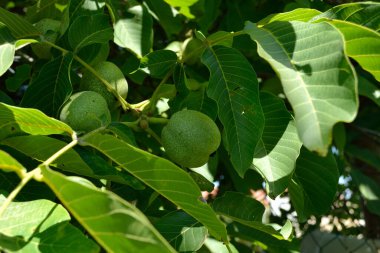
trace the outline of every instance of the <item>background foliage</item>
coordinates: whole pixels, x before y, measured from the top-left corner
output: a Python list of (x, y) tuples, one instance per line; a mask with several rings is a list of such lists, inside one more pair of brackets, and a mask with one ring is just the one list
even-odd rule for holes
[[(8, 252), (255, 252), (262, 249), (268, 252), (299, 251), (303, 235), (316, 228), (322, 228), (345, 235), (363, 235), (367, 238), (380, 238), (380, 123), (379, 107), (380, 103), (380, 4), (375, 2), (287, 0), (278, 1), (260, 0), (147, 0), (139, 1), (93, 0), (39, 0), (35, 1), (2, 1), (0, 5), (0, 250)], [(160, 144), (160, 132), (172, 114), (183, 109), (198, 110), (216, 121), (222, 135), (222, 143), (206, 165), (199, 168), (182, 168), (169, 160)], [(118, 105), (111, 109), (112, 123), (89, 133), (78, 133), (59, 119), (60, 110), (71, 94), (79, 92), (82, 73), (95, 75), (114, 95)], [(106, 60), (115, 63), (128, 81), (129, 91), (126, 101), (112, 87), (111, 83), (94, 70), (95, 65)]]

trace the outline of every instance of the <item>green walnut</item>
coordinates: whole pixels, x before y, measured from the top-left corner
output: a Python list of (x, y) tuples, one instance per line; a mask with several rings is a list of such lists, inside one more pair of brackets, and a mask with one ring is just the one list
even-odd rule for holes
[(83, 91), (72, 95), (61, 111), (60, 116), (60, 120), (66, 123), (72, 127), (76, 131), (89, 132), (98, 128), (104, 126), (108, 125), (111, 121), (111, 116), (106, 102), (104, 98), (99, 94), (93, 91)]
[[(122, 72), (114, 63), (105, 61), (97, 64), (93, 67), (96, 72), (104, 79), (109, 82), (112, 86), (122, 98), (126, 99), (128, 91), (128, 84)], [(107, 103), (108, 107), (112, 109), (115, 106), (116, 98), (107, 88), (95, 75), (88, 71), (86, 71), (83, 75), (80, 86), (81, 90), (93, 91), (98, 93), (103, 96)]]
[(173, 114), (168, 123), (163, 129), (161, 135), (162, 143), (168, 157), (173, 161), (182, 166), (192, 168), (202, 166), (208, 161), (210, 154), (216, 151), (220, 144), (221, 140), (221, 136), (218, 128), (214, 121), (206, 115), (200, 112), (192, 110), (183, 110)]

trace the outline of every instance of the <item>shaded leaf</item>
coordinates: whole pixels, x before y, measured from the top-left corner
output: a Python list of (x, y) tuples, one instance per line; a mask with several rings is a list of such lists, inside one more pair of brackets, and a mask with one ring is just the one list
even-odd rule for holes
[(35, 109), (26, 108), (22, 108), (8, 105), (0, 103), (0, 140), (9, 136), (22, 132), (34, 135), (66, 134), (72, 135), (73, 131), (69, 126), (64, 123), (53, 118), (48, 117), (40, 111)]
[(200, 200), (201, 194), (199, 188), (190, 176), (184, 171), (168, 160), (155, 156), (149, 153), (134, 147), (112, 136), (99, 134), (94, 134), (87, 137), (83, 140), (83, 144), (91, 146), (100, 151), (123, 168), (175, 204), (206, 226), (212, 235), (216, 238), (226, 240), (227, 235), (224, 225), (217, 219), (216, 215), (208, 205)]
[(147, 218), (135, 207), (111, 192), (98, 190), (88, 181), (82, 178), (74, 177), (66, 177), (47, 168), (42, 168), (43, 181), (49, 186), (64, 205), (78, 221), (106, 251), (111, 252), (176, 252), (172, 248), (151, 224)]
[(251, 65), (248, 61), (238, 50), (218, 45), (210, 48), (206, 49), (202, 56), (202, 62), (210, 69), (210, 79), (207, 91), (208, 96), (217, 102), (218, 106), (218, 115), (225, 129), (229, 148), (230, 159), (235, 169), (242, 178), (252, 162), (255, 148), (261, 137), (264, 126), (264, 118), (259, 99), (258, 85), (256, 75)]
[(142, 5), (136, 5), (128, 9), (127, 15), (125, 17), (118, 14), (118, 9), (113, 5), (108, 5), (110, 10), (114, 16), (114, 42), (121, 47), (128, 49), (135, 54), (140, 58), (150, 52), (152, 47), (153, 41), (153, 22), (152, 17), (149, 13), (146, 7)]
[(289, 191), (292, 202), (298, 215), (299, 220), (303, 221), (308, 218), (311, 214), (318, 215), (323, 214), (329, 210), (335, 196), (337, 188), (339, 173), (335, 160), (332, 154), (330, 153), (325, 157), (321, 157), (311, 152), (304, 148), (302, 148), (301, 153), (296, 163), (296, 169), (293, 175), (292, 181), (289, 186)]
[(40, 33), (33, 25), (23, 18), (0, 7), (0, 22), (4, 24), (8, 27), (12, 34), (16, 39), (27, 38), (35, 37), (40, 35)]
[(197, 184), (199, 187), (201, 191), (206, 191), (210, 192), (214, 190), (214, 184), (207, 179), (202, 175), (196, 172), (194, 172), (190, 171), (189, 174)]
[[(100, 251), (99, 247), (92, 241), (82, 234), (79, 229), (69, 224), (70, 217), (66, 210), (60, 205), (48, 200), (41, 199), (41, 200), (26, 202), (12, 202), (0, 219), (0, 248), (12, 251), (27, 252), (86, 252), (91, 253)], [(0, 207), (5, 198), (0, 198)]]
[(21, 104), (24, 107), (31, 107), (36, 108), (51, 116), (57, 117), (60, 109), (63, 104), (69, 97), (72, 91), (72, 86), (70, 78), (70, 68), (73, 57), (71, 53), (66, 54), (66, 55), (56, 58), (43, 66), (37, 78), (32, 81), (24, 95)]
[(30, 78), (31, 66), (28, 64), (22, 64), (24, 65), (17, 66), (15, 69), (15, 74), (7, 79), (5, 82), (7, 90), (12, 92), (16, 92), (25, 81), (26, 81)]
[(272, 226), (261, 222), (263, 214), (265, 209), (263, 205), (258, 201), (253, 198), (237, 192), (226, 192), (223, 196), (216, 199), (215, 200), (212, 205), (213, 209), (218, 213), (244, 225), (251, 227), (269, 234), (275, 237), (280, 239), (284, 239), (283, 235)]
[(141, 69), (152, 76), (153, 77), (159, 78), (163, 78), (167, 73), (167, 72), (173, 68), (177, 61), (177, 54), (170, 50), (158, 50), (145, 55), (142, 59), (141, 57), (140, 69)]
[[(369, 72), (374, 76), (376, 80), (380, 82), (380, 59), (379, 55), (380, 49), (380, 34), (363, 26), (343, 21), (334, 20), (328, 22), (337, 28), (344, 36), (345, 42), (347, 55), (357, 61), (363, 69)], [(379, 12), (380, 10), (380, 4), (379, 6)]]
[(332, 128), (336, 122), (350, 122), (356, 117), (358, 102), (356, 91), (357, 82), (355, 73), (344, 52), (344, 44), (341, 34), (333, 27), (326, 23), (313, 24), (294, 21), (289, 22), (277, 21), (259, 28), (253, 23), (247, 22), (245, 30), (258, 45), (258, 54), (269, 62), (281, 80), (285, 94), (294, 111), (298, 133), (304, 145), (310, 150), (316, 151), (322, 155), (326, 155), (332, 139)]
[(266, 188), (269, 195), (273, 198), (282, 193), (287, 187), (295, 168), (295, 163), (300, 151), (302, 144), (298, 137), (297, 130), (290, 114), (286, 108), (284, 102), (279, 98), (269, 93), (261, 92), (260, 98), (265, 118), (265, 125), (262, 139), (257, 146), (255, 152), (255, 156), (251, 167), (256, 170), (262, 175), (266, 182)]
[(157, 229), (172, 246), (179, 252), (196, 252), (203, 244), (207, 236), (207, 229), (200, 223), (191, 216), (186, 213), (182, 211), (175, 211), (166, 215), (153, 224)]
[(358, 186), (360, 192), (366, 201), (366, 206), (370, 212), (374, 213), (375, 214), (380, 215), (380, 187), (378, 183), (376, 181), (362, 173), (361, 171), (357, 170), (352, 170), (351, 174), (355, 182)]
[(97, 15), (80, 16), (73, 22), (69, 29), (68, 37), (71, 47), (76, 51), (86, 46), (97, 43), (106, 43), (113, 38), (113, 30), (109, 23), (109, 19), (108, 16), (101, 14), (95, 14)]
[(375, 84), (371, 82), (367, 79), (361, 76), (359, 76), (358, 79), (359, 83), (358, 84), (359, 94), (363, 96), (365, 96), (370, 99), (379, 106), (380, 106), (380, 87), (376, 86)]
[[(127, 184), (139, 189), (143, 189), (144, 187), (137, 179), (118, 170), (109, 164), (96, 154), (92, 154), (81, 149), (77, 150), (70, 149), (63, 154), (50, 165), (65, 171), (98, 179), (104, 179), (123, 184)], [(42, 162), (46, 160), (56, 152), (64, 147), (67, 143), (56, 139), (45, 136), (40, 136), (25, 136), (13, 137), (5, 139), (1, 143), (13, 148), (32, 158)]]

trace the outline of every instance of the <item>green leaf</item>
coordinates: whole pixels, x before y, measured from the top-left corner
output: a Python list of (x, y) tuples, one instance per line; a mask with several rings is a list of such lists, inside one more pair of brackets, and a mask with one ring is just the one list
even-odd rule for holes
[(63, 19), (68, 6), (68, 0), (40, 0), (32, 6), (28, 7), (26, 11), (26, 18), (29, 22), (34, 23), (46, 18), (57, 20), (59, 20)]
[(298, 133), (303, 143), (309, 150), (316, 151), (322, 155), (326, 155), (332, 138), (332, 128), (336, 122), (351, 122), (356, 116), (358, 105), (356, 75), (345, 54), (342, 36), (334, 27), (326, 23), (313, 24), (295, 21), (287, 22), (281, 21), (271, 23), (260, 28), (250, 22), (246, 23), (245, 31), (257, 42), (259, 55), (269, 62), (281, 80), (285, 94), (294, 111)]
[(202, 175), (196, 172), (194, 172), (190, 171), (189, 174), (197, 184), (199, 187), (201, 191), (206, 191), (210, 192), (214, 190), (214, 184), (207, 179)]
[(64, 123), (53, 118), (48, 117), (40, 111), (35, 109), (26, 108), (22, 108), (8, 105), (0, 103), (0, 140), (12, 135), (17, 134), (21, 132), (27, 133), (33, 135), (40, 135), (63, 134), (67, 134), (71, 135), (73, 131), (69, 126)]
[(66, 177), (47, 168), (42, 168), (43, 180), (53, 191), (64, 205), (76, 219), (99, 244), (108, 252), (176, 252), (156, 230), (146, 217), (134, 206), (111, 192), (99, 190), (88, 181), (82, 178), (74, 177)]
[(163, 0), (147, 0), (145, 1), (144, 1), (147, 5), (149, 9), (153, 14), (152, 15), (159, 23), (165, 31), (167, 35), (170, 38), (172, 34), (173, 35), (178, 34), (183, 28), (183, 21), (180, 15), (178, 15), (177, 11), (168, 4)]
[(36, 108), (51, 116), (57, 117), (60, 109), (63, 104), (69, 97), (72, 91), (72, 87), (70, 77), (70, 69), (73, 57), (71, 53), (66, 54), (66, 55), (58, 57), (44, 65), (40, 71), (38, 76), (29, 86), (23, 97), (21, 104), (24, 107), (31, 107)]
[(135, 54), (140, 58), (150, 52), (152, 47), (153, 41), (153, 22), (152, 17), (149, 13), (146, 7), (142, 5), (136, 5), (128, 9), (127, 16), (123, 17), (118, 14), (118, 9), (112, 5), (108, 5), (109, 9), (115, 17), (114, 22), (114, 42), (119, 46), (128, 49)]
[(287, 187), (295, 168), (295, 164), (296, 160), (299, 155), (302, 144), (298, 137), (297, 130), (290, 114), (286, 108), (284, 102), (279, 98), (267, 92), (261, 92), (260, 99), (264, 113), (265, 119), (265, 126), (262, 138), (255, 150), (255, 155), (251, 168), (256, 170), (262, 175), (266, 182), (266, 188), (269, 195), (273, 198), (282, 193)]
[(352, 23), (337, 20), (333, 20), (328, 22), (337, 28), (344, 36), (345, 42), (347, 55), (357, 61), (363, 69), (369, 72), (374, 76), (376, 80), (380, 82), (380, 33), (369, 29), (363, 26)]
[(206, 49), (202, 56), (202, 62), (210, 69), (210, 78), (207, 95), (218, 103), (218, 115), (225, 129), (229, 148), (230, 159), (235, 169), (242, 178), (252, 162), (255, 148), (261, 137), (264, 126), (264, 118), (259, 99), (258, 84), (256, 75), (251, 65), (248, 61), (238, 50), (218, 45), (210, 48)]
[(200, 223), (191, 216), (186, 213), (182, 211), (175, 211), (161, 218), (157, 222), (153, 223), (156, 228), (173, 247), (179, 252), (196, 252), (203, 244), (207, 236), (207, 229)]
[(178, 7), (181, 14), (182, 14), (189, 18), (195, 18), (194, 15), (191, 14), (190, 9), (189, 7), (193, 5), (200, 0), (163, 0), (167, 3), (173, 7)]
[(317, 215), (321, 215), (329, 210), (335, 196), (337, 188), (339, 173), (335, 160), (332, 154), (330, 153), (325, 157), (321, 157), (302, 147), (300, 156), (297, 160), (296, 167), (291, 184), (289, 186), (289, 191), (292, 202), (298, 215), (299, 220), (302, 221), (306, 220), (311, 214)]
[(0, 23), (4, 24), (8, 27), (12, 34), (16, 39), (27, 38), (35, 37), (40, 35), (40, 33), (33, 25), (23, 18), (0, 7)]
[[(15, 251), (20, 252), (84, 252), (93, 253), (100, 251), (99, 246), (89, 239), (78, 229), (69, 223), (70, 217), (67, 211), (60, 205), (48, 200), (41, 199), (41, 200), (26, 202), (12, 202), (0, 219), (0, 248), (13, 252)], [(5, 199), (0, 197), (0, 207)]]
[(261, 223), (262, 217), (265, 209), (263, 205), (258, 201), (253, 198), (241, 193), (235, 192), (226, 192), (223, 196), (218, 198), (213, 202), (212, 207), (217, 213), (227, 217), (237, 222), (264, 232), (269, 234), (275, 237), (280, 239), (284, 239), (280, 232), (275, 229), (270, 225), (265, 224)]
[(7, 90), (12, 92), (16, 92), (25, 81), (26, 81), (30, 78), (31, 66), (28, 64), (22, 64), (24, 65), (17, 66), (15, 69), (15, 74), (7, 79), (5, 82)]
[(265, 18), (261, 20), (256, 24), (259, 26), (263, 26), (270, 23), (278, 21), (300, 21), (307, 22), (311, 20), (314, 17), (321, 13), (320, 11), (313, 9), (303, 8), (299, 8), (292, 11), (283, 13), (275, 14), (270, 15)]
[(212, 235), (216, 238), (226, 240), (227, 237), (224, 225), (217, 219), (216, 215), (208, 205), (200, 200), (201, 194), (199, 188), (190, 176), (184, 171), (168, 160), (155, 156), (149, 153), (134, 147), (112, 136), (99, 134), (93, 134), (83, 140), (83, 145), (90, 145), (101, 152), (137, 178), (165, 197), (206, 226)]
[(109, 17), (105, 15), (101, 14), (95, 14), (97, 15), (80, 16), (73, 22), (69, 29), (68, 37), (70, 45), (75, 51), (79, 51), (79, 49), (92, 44), (99, 43), (99, 44), (106, 43), (113, 38), (113, 30), (109, 23)]
[(175, 65), (177, 61), (177, 54), (170, 50), (158, 50), (145, 55), (142, 59), (141, 57), (140, 69), (149, 74), (153, 77), (159, 78), (163, 78)]
[(380, 3), (372, 2), (361, 2), (359, 3), (352, 3), (344, 4), (336, 6), (325, 12), (313, 18), (313, 20), (317, 20), (322, 18), (333, 19), (337, 19), (346, 21), (354, 23), (367, 27), (376, 31), (380, 31), (380, 16), (378, 15), (380, 12)]
[(360, 192), (366, 201), (366, 205), (369, 211), (375, 214), (380, 215), (380, 187), (378, 183), (370, 177), (367, 176), (360, 171), (358, 170), (352, 170), (351, 174), (355, 182), (358, 186)]
[(228, 250), (225, 244), (212, 238), (207, 238), (205, 241), (205, 245), (208, 250), (210, 250), (207, 252), (214, 253), (236, 253), (240, 252), (235, 248), (235, 246), (230, 243), (229, 242), (229, 246), (230, 250)]
[(0, 76), (3, 75), (12, 64), (14, 59), (15, 49), (16, 51), (15, 44), (15, 40), (7, 27), (0, 23)]
[[(99, 179), (106, 179), (118, 183), (130, 185), (138, 189), (144, 189), (143, 185), (136, 179), (122, 171), (119, 171), (95, 154), (92, 155), (88, 152), (78, 150), (79, 154), (76, 150), (70, 149), (63, 154), (52, 163), (51, 166), (61, 169), (61, 170), (81, 175)], [(68, 144), (67, 143), (50, 137), (36, 135), (38, 136), (20, 136), (8, 138), (0, 142), (3, 144), (13, 148), (26, 155), (42, 162), (46, 160), (56, 152)]]
[(27, 172), (26, 170), (20, 163), (7, 153), (1, 150), (0, 151), (0, 169), (1, 169), (7, 172), (10, 171), (15, 172), (22, 177), (22, 173), (23, 174)]
[(359, 76), (358, 79), (358, 84), (359, 94), (363, 96), (365, 96), (370, 99), (376, 104), (379, 106), (380, 106), (380, 88), (377, 86), (372, 82), (365, 78), (361, 76)]

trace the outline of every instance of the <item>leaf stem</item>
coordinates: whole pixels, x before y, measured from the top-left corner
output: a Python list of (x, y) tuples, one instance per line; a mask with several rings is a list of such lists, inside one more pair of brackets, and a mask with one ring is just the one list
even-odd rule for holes
[(162, 145), (162, 143), (161, 139), (151, 128), (148, 128), (144, 130), (153, 137), (158, 143)]
[(38, 166), (48, 166), (59, 157), (66, 152), (71, 148), (78, 144), (78, 139), (75, 133), (75, 131), (73, 135), (73, 140), (61, 149), (55, 153), (40, 165)]
[[(106, 86), (107, 88), (118, 100), (120, 102), (123, 109), (125, 111), (129, 109), (133, 109), (133, 108), (129, 103), (125, 101), (125, 99), (121, 97), (109, 82), (100, 76), (94, 68), (88, 64), (77, 55), (73, 53), (73, 58), (77, 61), (88, 70)], [(44, 40), (43, 43), (45, 43), (58, 50), (65, 54), (71, 52), (67, 50), (48, 41)]]
[(148, 122), (151, 124), (167, 124), (169, 120), (170, 119), (164, 118), (148, 117)]
[(174, 67), (172, 67), (166, 74), (159, 84), (156, 88), (154, 92), (149, 100), (150, 102), (144, 109), (144, 111), (148, 111), (149, 113), (153, 113), (155, 109), (156, 103), (159, 98), (158, 97), (158, 91), (159, 91), (161, 86), (167, 82), (167, 81), (173, 73), (174, 71)]
[(229, 253), (233, 253), (230, 247), (228, 242), (226, 243), (225, 244), (225, 245)]
[(37, 175), (38, 175), (40, 174), (40, 170), (38, 166), (37, 168), (25, 174), (23, 178), (22, 178), (20, 182), (17, 186), (8, 196), (5, 200), (0, 208), (0, 219), (3, 214), (12, 201), (13, 201), (18, 194), (29, 181)]

